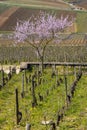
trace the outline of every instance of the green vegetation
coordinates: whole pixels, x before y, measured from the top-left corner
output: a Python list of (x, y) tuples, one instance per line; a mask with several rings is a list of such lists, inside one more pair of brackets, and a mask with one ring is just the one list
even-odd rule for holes
[[(56, 76), (53, 77), (55, 78), (51, 78), (51, 69), (47, 68), (42, 78), (43, 80), (42, 84), (36, 87), (35, 92), (36, 90), (36, 95), (38, 103), (38, 105), (34, 108), (32, 108), (31, 103), (32, 99), (31, 90), (30, 92), (31, 83), (29, 83), (26, 87), (26, 83), (24, 83), (25, 85), (24, 92), (25, 90), (25, 97), (23, 98), (21, 98), (21, 88), (22, 84), (21, 79), (22, 81), (22, 74), (25, 72), (22, 72), (19, 74), (18, 75), (14, 74), (11, 80), (4, 86), (0, 92), (0, 112), (1, 110), (0, 117), (0, 129), (7, 130), (16, 130), (14, 129), (20, 130), (24, 130), (25, 126), (27, 122), (31, 123), (32, 127), (32, 130), (45, 130), (46, 128), (49, 129), (49, 126), (43, 125), (41, 123), (44, 119), (44, 117), (45, 115), (47, 120), (52, 120), (55, 122), (56, 122), (58, 110), (62, 108), (62, 107), (65, 103), (66, 96), (65, 95), (65, 90), (64, 79), (63, 82), (58, 87), (52, 88), (52, 86), (56, 85)], [(87, 127), (87, 102), (87, 96), (86, 92), (87, 86), (86, 84), (87, 80), (87, 76), (85, 75), (84, 74), (82, 78), (77, 85), (76, 90), (74, 96), (70, 105), (66, 111), (63, 119), (60, 123), (60, 124), (57, 128), (57, 130), (74, 130), (79, 129), (77, 130), (86, 129)], [(18, 88), (19, 94), (19, 111), (22, 112), (23, 116), (23, 117), (19, 125), (17, 127), (16, 122), (16, 117), (15, 113), (16, 113), (15, 107), (16, 109), (15, 102), (15, 88)], [(74, 80), (74, 75), (72, 75), (71, 71), (73, 71), (73, 68), (67, 68), (67, 72), (71, 74), (67, 76), (68, 86), (68, 92), (69, 94), (71, 84)], [(58, 79), (61, 77), (62, 79), (64, 78), (61, 72), (63, 68), (61, 67), (56, 68), (59, 70), (58, 73), (59, 74)], [(39, 92), (42, 96), (43, 94), (44, 99), (43, 101), (39, 101), (38, 94)], [(27, 71), (26, 74), (28, 77), (30, 74), (34, 74), (33, 73), (32, 71), (31, 73)], [(49, 90), (49, 94), (47, 97), (46, 90)]]
[(86, 27), (87, 19), (87, 12), (77, 12), (77, 31), (80, 32), (87, 32), (87, 25)]
[(80, 130), (84, 130), (82, 129), (86, 130), (87, 128), (87, 92), (86, 94), (87, 86), (87, 76), (85, 75), (84, 75), (78, 84), (74, 97), (70, 106), (66, 113), (65, 118), (64, 116), (63, 122), (60, 123), (60, 130), (78, 130), (76, 129)]
[[(33, 109), (31, 105), (32, 97), (30, 89), (31, 85), (30, 82), (26, 88), (26, 82), (25, 85), (25, 90), (24, 88), (25, 94), (25, 98), (22, 99), (20, 94), (21, 92), (21, 88), (22, 84), (21, 79), (22, 81), (22, 71), (20, 74), (16, 75), (14, 74), (11, 80), (4, 86), (0, 92), (0, 112), (1, 110), (0, 117), (0, 128), (4, 130), (16, 130), (14, 129), (20, 130), (24, 130), (26, 123), (27, 122), (31, 123), (32, 127), (32, 130), (45, 130), (46, 128), (46, 126), (41, 124), (42, 120), (44, 120), (44, 117), (45, 115), (47, 120), (52, 120), (56, 122), (57, 116), (57, 114), (58, 110), (62, 108), (62, 107), (65, 103), (65, 97), (66, 99), (65, 93), (65, 89), (64, 80), (60, 85), (60, 86), (54, 88), (53, 86), (56, 85), (56, 79), (55, 75), (54, 78), (51, 78), (51, 70), (49, 69), (47, 69), (45, 73), (45, 75), (43, 75), (44, 82), (42, 82), (42, 84), (36, 87), (35, 92), (36, 90), (36, 95), (38, 103), (38, 105), (34, 108)], [(20, 125), (17, 126), (16, 123), (16, 117), (15, 112), (16, 114), (15, 105), (15, 88), (18, 88), (19, 94), (19, 111), (22, 112), (23, 116), (22, 121), (21, 119)], [(69, 88), (71, 84), (74, 80), (74, 78), (72, 75), (67, 77), (68, 79), (68, 91), (71, 89)], [(38, 94), (39, 91), (40, 93), (40, 94), (44, 96), (44, 100), (43, 101), (39, 101)], [(59, 77), (58, 75), (58, 80), (61, 76), (62, 79), (64, 78), (63, 75), (60, 75)], [(49, 90), (49, 94), (50, 95), (46, 96), (47, 95), (46, 91)], [(27, 76), (31, 73), (30, 72), (26, 72)], [(62, 67), (58, 70), (60, 70), (59, 73), (61, 73), (61, 71)], [(49, 126), (47, 126), (48, 128), (49, 130)], [(27, 93), (26, 91), (27, 89)]]
[[(81, 2), (81, 0), (63, 0), (66, 2)], [(84, 0), (82, 0), (82, 1), (83, 1)]]
[[(62, 9), (66, 9), (67, 10), (67, 9), (71, 9), (71, 7), (68, 5), (64, 3), (61, 4), (60, 2), (59, 3), (54, 1), (54, 2), (49, 2), (50, 1), (34, 0), (32, 1), (32, 0), (21, 0), (21, 1), (20, 0), (15, 0), (14, 2), (13, 0), (6, 0), (6, 1), (2, 2), (3, 4), (6, 4), (12, 6), (14, 5), (14, 6), (20, 6), (20, 7), (30, 7), (31, 8), (33, 7), (33, 8), (39, 8), (39, 9), (61, 9), (62, 8)], [(63, 8), (62, 7), (63, 7)]]

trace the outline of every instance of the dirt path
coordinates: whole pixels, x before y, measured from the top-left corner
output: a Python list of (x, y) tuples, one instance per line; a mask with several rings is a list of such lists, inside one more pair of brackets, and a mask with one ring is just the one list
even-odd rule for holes
[(12, 7), (10, 8), (4, 12), (0, 15), (0, 27), (4, 24), (9, 17), (16, 11), (17, 11), (19, 7)]

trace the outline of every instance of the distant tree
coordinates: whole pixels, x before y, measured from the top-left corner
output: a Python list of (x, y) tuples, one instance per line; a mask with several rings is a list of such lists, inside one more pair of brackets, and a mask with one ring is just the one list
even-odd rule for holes
[(17, 43), (26, 43), (26, 42), (30, 45), (35, 48), (40, 60), (42, 64), (42, 72), (43, 70), (44, 56), (45, 50), (48, 44), (54, 41), (55, 39), (56, 43), (59, 43), (60, 41), (59, 36), (58, 32), (59, 33), (63, 32), (65, 28), (71, 26), (73, 22), (73, 19), (71, 20), (70, 21), (68, 16), (66, 17), (61, 16), (60, 19), (56, 17), (56, 14), (52, 14), (44, 12), (40, 12), (36, 17), (32, 16), (28, 19), (30, 20), (24, 21), (18, 21), (14, 31), (14, 38)]

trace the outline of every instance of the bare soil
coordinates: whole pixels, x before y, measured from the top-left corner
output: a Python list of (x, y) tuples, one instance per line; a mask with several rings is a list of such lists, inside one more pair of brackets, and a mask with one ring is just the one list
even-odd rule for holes
[[(41, 11), (40, 10), (44, 11), (48, 11), (48, 10), (44, 9), (39, 9), (25, 8), (21, 7), (23, 8), (18, 8), (14, 9), (14, 11), (9, 14), (9, 10), (7, 14), (9, 16), (7, 17), (3, 17), (4, 13), (1, 18), (2, 18), (2, 23), (4, 24), (1, 24), (0, 29), (2, 31), (12, 31), (16, 25), (17, 21), (20, 20), (25, 20), (29, 19), (33, 14), (34, 16), (39, 15), (37, 14)], [(76, 12), (68, 11), (55, 11), (55, 12), (58, 18), (59, 17), (62, 15), (65, 17), (65, 16), (69, 15), (70, 19), (72, 17), (76, 17)], [(50, 11), (48, 12), (53, 12), (51, 11), (49, 10)]]
[(18, 10), (18, 7), (12, 7), (8, 9), (0, 15), (0, 27), (3, 26), (3, 25), (9, 18), (14, 12)]

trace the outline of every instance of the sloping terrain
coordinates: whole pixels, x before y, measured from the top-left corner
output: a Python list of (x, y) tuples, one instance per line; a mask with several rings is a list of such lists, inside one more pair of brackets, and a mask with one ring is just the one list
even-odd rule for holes
[(4, 12), (6, 10), (10, 8), (10, 6), (8, 5), (0, 4), (0, 14)]
[(70, 5), (67, 4), (62, 1), (52, 1), (46, 0), (48, 1), (40, 0), (20, 0), (22, 1), (18, 0), (15, 1), (11, 0), (7, 0), (3, 2), (2, 0), (1, 3), (13, 5), (23, 6), (27, 6), (32, 7), (30, 6), (38, 8), (38, 7), (41, 8), (39, 7), (46, 8), (56, 8), (57, 10), (57, 8), (61, 9), (59, 8), (66, 9), (71, 9)]
[(19, 7), (12, 7), (8, 9), (9, 10), (3, 11), (5, 12), (1, 14), (0, 17), (0, 28), (7, 20), (18, 8)]
[[(59, 0), (54, 1), (50, 0), (45, 1), (41, 0), (32, 0), (34, 1), (30, 0), (29, 1), (27, 0), (20, 0), (22, 1), (16, 0), (16, 2), (15, 3), (19, 5), (16, 5), (16, 7), (14, 7), (14, 2), (13, 0), (7, 0), (1, 3), (3, 3), (3, 7), (5, 4), (5, 6), (9, 4), (5, 3), (7, 2), (13, 7), (4, 11), (6, 12), (3, 12), (0, 16), (1, 17), (0, 24), (0, 31), (12, 31), (14, 28), (16, 24), (17, 20), (25, 20), (29, 18), (32, 14), (36, 16), (40, 10), (47, 11), (49, 10), (50, 12), (54, 12), (56, 13), (58, 17), (62, 14), (64, 15), (62, 16), (70, 15), (68, 16), (76, 18), (76, 22), (72, 28), (72, 29), (70, 28), (69, 30), (73, 30), (75, 32), (85, 32), (86, 34), (87, 30), (87, 26), (83, 26), (86, 25), (87, 21), (87, 13), (85, 12), (83, 12), (79, 11), (81, 12), (76, 11), (64, 10), (62, 9), (66, 9), (63, 7), (67, 5), (62, 2), (57, 1)], [(84, 0), (84, 2), (87, 1), (87, 0)], [(13, 8), (17, 8), (18, 9), (13, 9)], [(6, 13), (6, 16), (3, 14)], [(60, 10), (58, 9), (61, 8)], [(12, 11), (9, 10), (14, 10)], [(11, 12), (10, 14), (8, 13)], [(68, 1), (70, 0), (66, 0)]]
[(80, 6), (85, 8), (86, 10), (87, 8), (87, 0), (84, 0), (82, 1), (78, 3), (76, 3)]
[[(14, 26), (15, 27), (17, 20), (25, 20), (29, 18), (30, 16), (35, 15), (35, 16), (39, 13), (40, 9), (36, 9), (26, 8), (20, 8), (16, 10), (16, 11), (11, 14), (13, 15), (10, 15), (6, 21), (1, 25), (3, 26), (0, 26), (0, 30), (3, 31), (8, 30), (9, 31), (13, 30)], [(59, 17), (62, 15), (65, 17), (67, 15), (71, 16), (69, 17), (71, 18), (72, 17), (76, 17), (76, 13), (75, 12), (71, 12), (70, 10), (70, 12), (66, 11), (55, 11), (55, 14), (56, 13), (58, 18)], [(53, 12), (54, 12), (53, 10), (50, 11), (50, 9), (49, 12)], [(44, 9), (43, 11), (48, 11)]]
[(63, 122), (60, 123), (59, 130), (87, 130), (87, 103), (86, 98), (87, 100), (87, 95), (86, 91), (87, 87), (86, 82), (87, 84), (87, 75), (83, 75), (83, 76), (77, 87), (74, 97), (73, 102), (70, 107), (66, 113), (64, 117)]
[(87, 0), (63, 0), (71, 3), (74, 3), (72, 4), (77, 5), (86, 9), (87, 9)]

